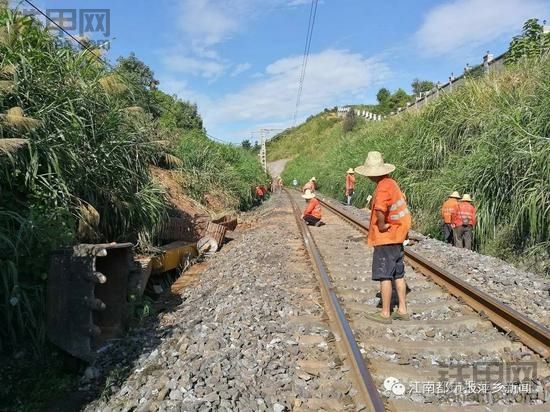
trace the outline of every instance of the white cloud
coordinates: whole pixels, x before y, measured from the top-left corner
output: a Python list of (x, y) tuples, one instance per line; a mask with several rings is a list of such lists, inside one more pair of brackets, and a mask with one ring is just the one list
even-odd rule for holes
[(236, 65), (231, 74), (232, 77), (234, 77), (248, 70), (252, 67), (250, 63), (246, 62), (247, 63), (243, 63)]
[(434, 8), (426, 16), (422, 25), (415, 35), (415, 39), (422, 52), (428, 55), (452, 54), (459, 49), (471, 48), (519, 32), (524, 21), (532, 17), (541, 18), (550, 13), (550, 3), (546, 0), (453, 0)]
[(266, 12), (275, 8), (292, 7), (309, 4), (312, 0), (186, 0), (181, 0), (179, 27), (191, 38), (194, 49), (204, 50), (230, 39), (234, 35), (246, 27), (246, 22), (251, 20)]
[(183, 37), (177, 46), (161, 51), (161, 59), (168, 71), (204, 77), (212, 81), (224, 74), (233, 66), (230, 76), (236, 76), (250, 68), (249, 63), (242, 63), (234, 66), (220, 55), (217, 49), (219, 45), (247, 28), (248, 22), (275, 8), (296, 7), (311, 1), (308, 0), (280, 0), (179, 0), (177, 10), (178, 16), (178, 27)]
[[(220, 138), (240, 141), (246, 134), (243, 130), (247, 127), (256, 127), (269, 125), (284, 128), (291, 125), (295, 107), (298, 82), (302, 59), (302, 55), (298, 55), (277, 60), (265, 68), (263, 76), (236, 92), (213, 98), (189, 89), (187, 82), (170, 78), (161, 78), (162, 89), (177, 94), (180, 98), (197, 103), (208, 130)], [(329, 49), (315, 54), (311, 54), (309, 58), (299, 113), (299, 120), (326, 107), (332, 107), (342, 101), (348, 103), (354, 100), (359, 100), (366, 92), (386, 79), (390, 74), (389, 68), (379, 58), (367, 58), (358, 53), (354, 53), (347, 50)]]
[(162, 61), (166, 68), (173, 72), (183, 73), (208, 78), (214, 78), (220, 76), (225, 72), (227, 65), (219, 60), (209, 59), (202, 59), (183, 55), (173, 51), (165, 53), (162, 57)]
[[(180, 26), (183, 31), (190, 36), (196, 47), (205, 47), (217, 44), (225, 40), (239, 29), (239, 21), (238, 17), (239, 9), (247, 2), (241, 0), (234, 2), (221, 2), (213, 0), (184, 0), (181, 4), (181, 15)], [(238, 6), (233, 9), (233, 5)]]
[[(278, 122), (291, 120), (295, 107), (296, 96), (302, 56), (294, 56), (278, 60), (266, 67), (265, 77), (235, 93), (228, 94), (212, 102), (214, 110), (206, 108), (205, 115), (206, 119), (216, 125), (233, 121), (267, 121)], [(363, 93), (371, 86), (385, 79), (389, 73), (389, 69), (380, 60), (366, 58), (359, 54), (344, 50), (329, 49), (316, 54), (310, 54), (301, 101), (300, 112), (309, 114), (328, 106), (333, 106), (336, 100), (344, 98), (350, 100)]]

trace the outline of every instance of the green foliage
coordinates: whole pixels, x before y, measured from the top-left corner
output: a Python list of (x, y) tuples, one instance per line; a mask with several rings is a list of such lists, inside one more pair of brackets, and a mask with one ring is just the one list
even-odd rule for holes
[(435, 88), (435, 83), (431, 81), (425, 80), (421, 80), (417, 78), (415, 79), (414, 79), (411, 85), (412, 91), (413, 91), (413, 95), (420, 95), (420, 93), (426, 92), (431, 90)]
[[(550, 64), (549, 58), (537, 63), (527, 62), (509, 67), (501, 72), (467, 80), (465, 86), (441, 97), (418, 112), (408, 112), (381, 122), (359, 123), (355, 130), (344, 137), (339, 119), (330, 124), (328, 117), (317, 117), (312, 121), (298, 127), (273, 144), (271, 159), (295, 157), (287, 164), (283, 177), (287, 180), (297, 177), (301, 182), (315, 174), (326, 194), (339, 197), (344, 191), (346, 169), (361, 164), (370, 150), (380, 150), (386, 160), (397, 165), (395, 176), (407, 194), (413, 213), (415, 227), (425, 233), (439, 236), (439, 207), (452, 190), (471, 193), (478, 209), (479, 223), (475, 231), (475, 243), (479, 251), (515, 258), (537, 255), (539, 262), (546, 262), (539, 270), (549, 273), (548, 247), (550, 235)], [(362, 207), (374, 186), (366, 179), (359, 176), (354, 204)]]
[(526, 21), (524, 25), (522, 34), (514, 37), (510, 44), (506, 57), (506, 63), (509, 64), (516, 63), (523, 59), (532, 60), (540, 59), (548, 55), (550, 48), (550, 33), (543, 33), (543, 26), (539, 24), (538, 19), (533, 18)]
[(189, 102), (178, 99), (177, 96), (171, 96), (159, 90), (154, 90), (153, 95), (155, 100), (160, 107), (160, 122), (162, 126), (171, 130), (186, 130), (203, 129), (203, 124), (202, 119), (199, 113), (196, 105)]
[(377, 94), (378, 105), (370, 107), (369, 111), (379, 114), (387, 115), (392, 112), (396, 112), (399, 107), (405, 107), (407, 103), (412, 100), (412, 96), (408, 95), (403, 89), (399, 88), (392, 94), (389, 90), (385, 88), (381, 88)]
[(243, 210), (251, 207), (253, 203), (252, 188), (258, 184), (266, 182), (267, 177), (263, 172), (254, 153), (241, 147), (218, 143), (208, 139), (203, 131), (192, 131), (184, 134), (181, 139), (177, 153), (183, 162), (182, 168), (185, 178), (184, 186), (188, 194), (201, 202), (205, 202), (205, 194), (217, 199), (223, 207)]
[[(86, 204), (99, 215), (99, 223), (88, 232), (88, 238), (99, 241), (136, 240), (141, 233), (152, 233), (164, 216), (164, 197), (162, 191), (153, 185), (149, 172), (149, 164), (156, 162), (161, 152), (161, 147), (153, 141), (153, 125), (146, 117), (132, 114), (126, 110), (139, 96), (139, 91), (123, 78), (110, 72), (89, 53), (72, 49), (69, 44), (61, 44), (31, 19), (2, 9), (0, 13), (0, 24), (4, 31), (4, 41), (0, 43), (0, 72), (13, 83), (14, 87), (0, 92), (1, 133), (0, 139), (25, 137), (27, 144), (9, 155), (0, 155), (0, 209), (3, 216), (0, 221), (4, 244), (0, 245), (3, 281), (0, 298), (7, 327), (0, 330), (1, 348), (13, 347), (24, 337), (37, 353), (44, 338), (43, 321), (43, 292), (49, 250), (69, 244), (75, 240), (77, 222), (82, 220), (81, 205)], [(3, 114), (13, 112), (15, 106), (20, 116), (13, 118)]]
[(381, 88), (378, 92), (376, 96), (378, 101), (380, 105), (383, 105), (387, 103), (391, 96), (391, 95), (390, 91), (386, 88)]
[(241, 144), (242, 148), (247, 149), (245, 150), (250, 150), (252, 148), (252, 144), (251, 144), (250, 140), (246, 139), (244, 140), (243, 140)]
[[(168, 165), (190, 178), (196, 176), (203, 184), (189, 183), (198, 199), (219, 186), (231, 201), (223, 206), (246, 208), (251, 204), (250, 186), (263, 177), (257, 159), (250, 152), (207, 141), (202, 129), (202, 120), (195, 105), (180, 100), (157, 90), (153, 72), (133, 55), (119, 60), (113, 70), (100, 63), (90, 52), (77, 50), (53, 37), (31, 18), (0, 8), (0, 81), (10, 83), (10, 87), (0, 87), (0, 318), (4, 327), (0, 330), (0, 352), (9, 352), (24, 346), (38, 356), (43, 354), (45, 335), (45, 307), (44, 290), (47, 278), (48, 257), (51, 250), (81, 242), (131, 241), (139, 246), (151, 241), (166, 216), (166, 201), (164, 191), (154, 183), (150, 171), (151, 164)], [(188, 135), (196, 136), (194, 145), (207, 151), (203, 164), (190, 159), (201, 149), (186, 145)], [(224, 173), (217, 177), (215, 164)]]
[(116, 70), (122, 73), (126, 78), (130, 79), (142, 88), (145, 89), (154, 89), (159, 82), (154, 77), (154, 73), (151, 69), (135, 56), (133, 52), (127, 57), (119, 57), (117, 60)]

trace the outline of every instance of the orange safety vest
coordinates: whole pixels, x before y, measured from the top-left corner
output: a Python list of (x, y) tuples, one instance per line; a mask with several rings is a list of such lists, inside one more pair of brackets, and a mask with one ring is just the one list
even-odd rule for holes
[(452, 215), (454, 211), (455, 208), (457, 207), (458, 201), (456, 198), (450, 198), (444, 202), (442, 207), (441, 209), (441, 213), (443, 220), (444, 224), (451, 224), (452, 222)]
[(355, 181), (355, 176), (348, 174), (346, 176), (346, 192), (350, 190), (351, 188), (352, 190), (354, 189)]
[(471, 203), (463, 201), (465, 202), (458, 202), (458, 203), (452, 215), (452, 223), (455, 227), (468, 225), (475, 226), (476, 222), (476, 209)]
[(307, 205), (304, 211), (304, 215), (311, 215), (319, 219), (321, 219), (321, 205), (318, 199), (314, 198), (312, 198), (307, 204)]
[[(400, 189), (398, 185), (393, 179), (387, 177), (379, 181), (373, 195), (371, 210), (371, 217), (368, 235), (368, 246), (376, 246), (390, 244), (398, 244), (402, 243), (406, 240), (412, 224), (411, 214), (407, 206), (405, 196)], [(376, 210), (383, 211), (385, 218), (385, 222), (389, 224), (390, 228), (385, 232), (380, 232), (378, 226), (378, 219), (376, 214)]]

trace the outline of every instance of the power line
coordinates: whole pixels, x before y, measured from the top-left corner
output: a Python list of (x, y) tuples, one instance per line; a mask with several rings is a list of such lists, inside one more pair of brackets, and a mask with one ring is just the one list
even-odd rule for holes
[(293, 120), (293, 124), (295, 127), (298, 112), (301, 101), (301, 97), (305, 78), (306, 69), (309, 57), (312, 38), (313, 30), (314, 28), (317, 10), (318, 0), (312, 0), (310, 10), (310, 14), (309, 18), (308, 27), (304, 49), (304, 53), (298, 87), (297, 97), (295, 110)]

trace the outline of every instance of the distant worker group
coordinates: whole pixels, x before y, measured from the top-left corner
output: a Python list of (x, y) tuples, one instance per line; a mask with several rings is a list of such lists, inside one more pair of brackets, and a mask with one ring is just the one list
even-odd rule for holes
[(444, 241), (457, 247), (469, 249), (472, 249), (473, 228), (476, 226), (476, 210), (472, 203), (472, 199), (470, 194), (465, 194), (461, 197), (457, 191), (454, 191), (443, 204), (441, 211), (441, 215), (443, 223), (443, 233)]

